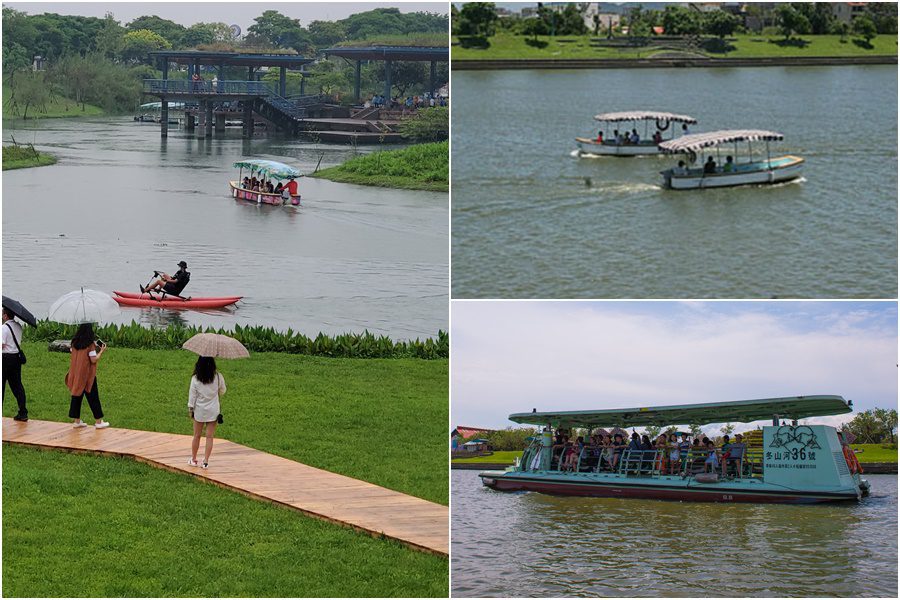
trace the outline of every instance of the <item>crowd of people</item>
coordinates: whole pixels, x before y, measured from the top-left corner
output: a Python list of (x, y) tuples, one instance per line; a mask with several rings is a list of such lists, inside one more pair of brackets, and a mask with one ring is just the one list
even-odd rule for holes
[[(617, 129), (613, 129), (613, 134), (611, 138), (606, 138), (602, 130), (599, 130), (595, 141), (599, 144), (607, 143), (621, 146), (626, 145), (637, 145), (641, 143), (641, 138), (636, 129), (634, 128), (629, 132), (627, 131), (621, 132)], [(652, 143), (658, 145), (664, 140), (662, 130), (657, 129), (651, 137)], [(687, 124), (682, 124), (682, 135), (689, 135), (690, 131)]]
[(295, 179), (291, 177), (285, 184), (280, 181), (275, 182), (269, 179), (258, 179), (255, 175), (243, 178), (241, 188), (247, 191), (253, 191), (271, 194), (280, 195), (285, 199), (289, 199), (298, 194), (298, 185)]
[(661, 474), (680, 475), (701, 472), (719, 472), (722, 477), (743, 475), (747, 448), (742, 435), (738, 433), (733, 441), (725, 434), (719, 444), (705, 436), (692, 437), (686, 434), (661, 434), (653, 442), (648, 435), (632, 434), (627, 442), (624, 434), (601, 431), (590, 435), (586, 441), (582, 435), (572, 440), (566, 430), (559, 429), (551, 449), (551, 470), (600, 472), (607, 471), (620, 471), (657, 472)]
[(404, 109), (408, 110), (438, 107), (446, 107), (448, 102), (446, 98), (442, 96), (433, 96), (427, 92), (425, 94), (408, 96), (404, 99), (400, 97), (391, 98), (387, 98), (383, 95), (377, 94), (373, 94), (369, 100), (365, 102), (364, 107), (367, 108), (372, 107), (394, 109)]

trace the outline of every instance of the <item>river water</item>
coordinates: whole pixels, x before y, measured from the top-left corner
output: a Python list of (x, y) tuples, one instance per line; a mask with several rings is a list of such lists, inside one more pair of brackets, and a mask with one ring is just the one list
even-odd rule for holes
[[(742, 298), (894, 298), (897, 291), (897, 66), (861, 66), (857, 67), (769, 68), (454, 71), (452, 239), (453, 297)], [(593, 115), (600, 112), (649, 109), (688, 114), (700, 120), (693, 132), (727, 129), (772, 129), (786, 136), (772, 148), (806, 158), (805, 181), (778, 186), (668, 192), (660, 187), (658, 172), (674, 164), (668, 157), (577, 159), (573, 137), (597, 135)]]
[(476, 471), (453, 470), (452, 475), (452, 596), (457, 597), (564, 597), (568, 596), (767, 597), (897, 597), (897, 476), (893, 475), (868, 475), (873, 494), (859, 503), (812, 506), (688, 503), (647, 500), (554, 497), (537, 493), (503, 493), (483, 487)]
[(173, 322), (219, 326), (262, 325), (314, 334), (369, 331), (399, 339), (431, 337), (448, 326), (448, 195), (441, 193), (373, 188), (306, 178), (299, 180), (303, 200), (301, 208), (261, 206), (230, 198), (227, 180), (238, 176), (231, 164), (242, 157), (276, 159), (310, 173), (321, 158), (323, 167), (342, 163), (355, 151), (349, 147), (261, 137), (244, 141), (238, 129), (228, 131), (223, 139), (199, 140), (177, 130), (161, 141), (158, 125), (134, 123), (130, 118), (42, 120), (23, 129), (3, 130), (4, 143), (14, 138), (55, 154), (60, 161), (53, 166), (4, 172), (3, 177), (3, 290), (43, 317), (56, 297), (82, 286), (107, 291), (135, 291), (157, 270), (175, 273), (178, 261), (185, 259), (193, 276), (185, 294), (200, 296), (242, 295), (246, 298), (232, 311), (168, 311), (157, 309), (123, 309), (118, 321), (160, 325)]

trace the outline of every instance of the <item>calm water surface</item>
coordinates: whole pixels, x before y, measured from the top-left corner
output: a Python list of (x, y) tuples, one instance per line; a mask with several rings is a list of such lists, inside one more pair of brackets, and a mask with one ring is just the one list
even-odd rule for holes
[[(892, 66), (855, 67), (454, 72), (452, 253), (454, 297), (629, 297), (646, 298), (897, 297), (897, 68)], [(588, 159), (573, 157), (574, 137), (596, 135), (594, 113), (634, 109), (656, 109), (692, 115), (700, 121), (694, 132), (741, 128), (771, 129), (785, 134), (785, 141), (772, 147), (806, 158), (805, 181), (777, 186), (694, 191), (667, 191), (660, 188), (658, 172), (674, 162), (660, 157)]]
[(483, 487), (476, 471), (452, 470), (452, 593), (453, 597), (642, 596), (686, 597), (836, 596), (849, 597), (897, 597), (897, 479), (896, 475), (869, 475), (873, 495), (859, 503), (815, 506), (716, 504), (638, 500), (556, 497), (535, 493), (502, 493)]
[(178, 322), (231, 327), (235, 323), (289, 328), (309, 334), (368, 330), (400, 339), (433, 336), (448, 324), (447, 194), (363, 187), (301, 178), (301, 208), (260, 206), (230, 199), (227, 181), (238, 174), (230, 165), (243, 156), (279, 160), (310, 173), (321, 158), (323, 167), (341, 163), (353, 153), (352, 148), (264, 138), (242, 141), (239, 129), (229, 131), (224, 139), (198, 140), (177, 131), (161, 141), (158, 126), (118, 118), (98, 120), (46, 120), (25, 129), (4, 130), (2, 139), (29, 142), (58, 156), (58, 165), (3, 173), (3, 290), (43, 317), (56, 297), (81, 286), (102, 290), (138, 291), (155, 269), (173, 273), (179, 260), (187, 260), (193, 278), (185, 293), (196, 296), (245, 295), (245, 299), (233, 311), (165, 311), (157, 309), (123, 309), (120, 321), (159, 324)]

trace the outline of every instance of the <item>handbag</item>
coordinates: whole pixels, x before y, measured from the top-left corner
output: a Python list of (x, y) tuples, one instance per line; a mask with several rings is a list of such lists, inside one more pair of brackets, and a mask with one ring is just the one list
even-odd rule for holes
[(25, 354), (21, 349), (17, 340), (15, 334), (10, 325), (7, 322), (6, 325), (9, 330), (18, 352), (17, 355), (19, 363), (22, 365), (26, 364), (27, 359)]

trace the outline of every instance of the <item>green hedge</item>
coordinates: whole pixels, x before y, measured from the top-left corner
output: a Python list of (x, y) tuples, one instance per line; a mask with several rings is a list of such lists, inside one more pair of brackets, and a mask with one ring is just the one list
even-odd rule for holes
[[(385, 336), (377, 336), (366, 331), (360, 334), (350, 333), (330, 336), (320, 333), (314, 338), (292, 331), (280, 332), (270, 327), (235, 325), (234, 330), (182, 326), (173, 324), (164, 329), (149, 329), (133, 321), (128, 325), (105, 325), (95, 329), (96, 335), (111, 346), (142, 349), (178, 349), (188, 339), (197, 333), (210, 332), (228, 335), (240, 341), (252, 352), (273, 352), (347, 358), (401, 358), (444, 359), (449, 357), (449, 335), (443, 331), (439, 331), (436, 338), (410, 341), (394, 341)], [(37, 327), (25, 327), (23, 337), (25, 341), (43, 341), (48, 342), (59, 339), (72, 339), (78, 326), (61, 324), (43, 320), (38, 322)]]

